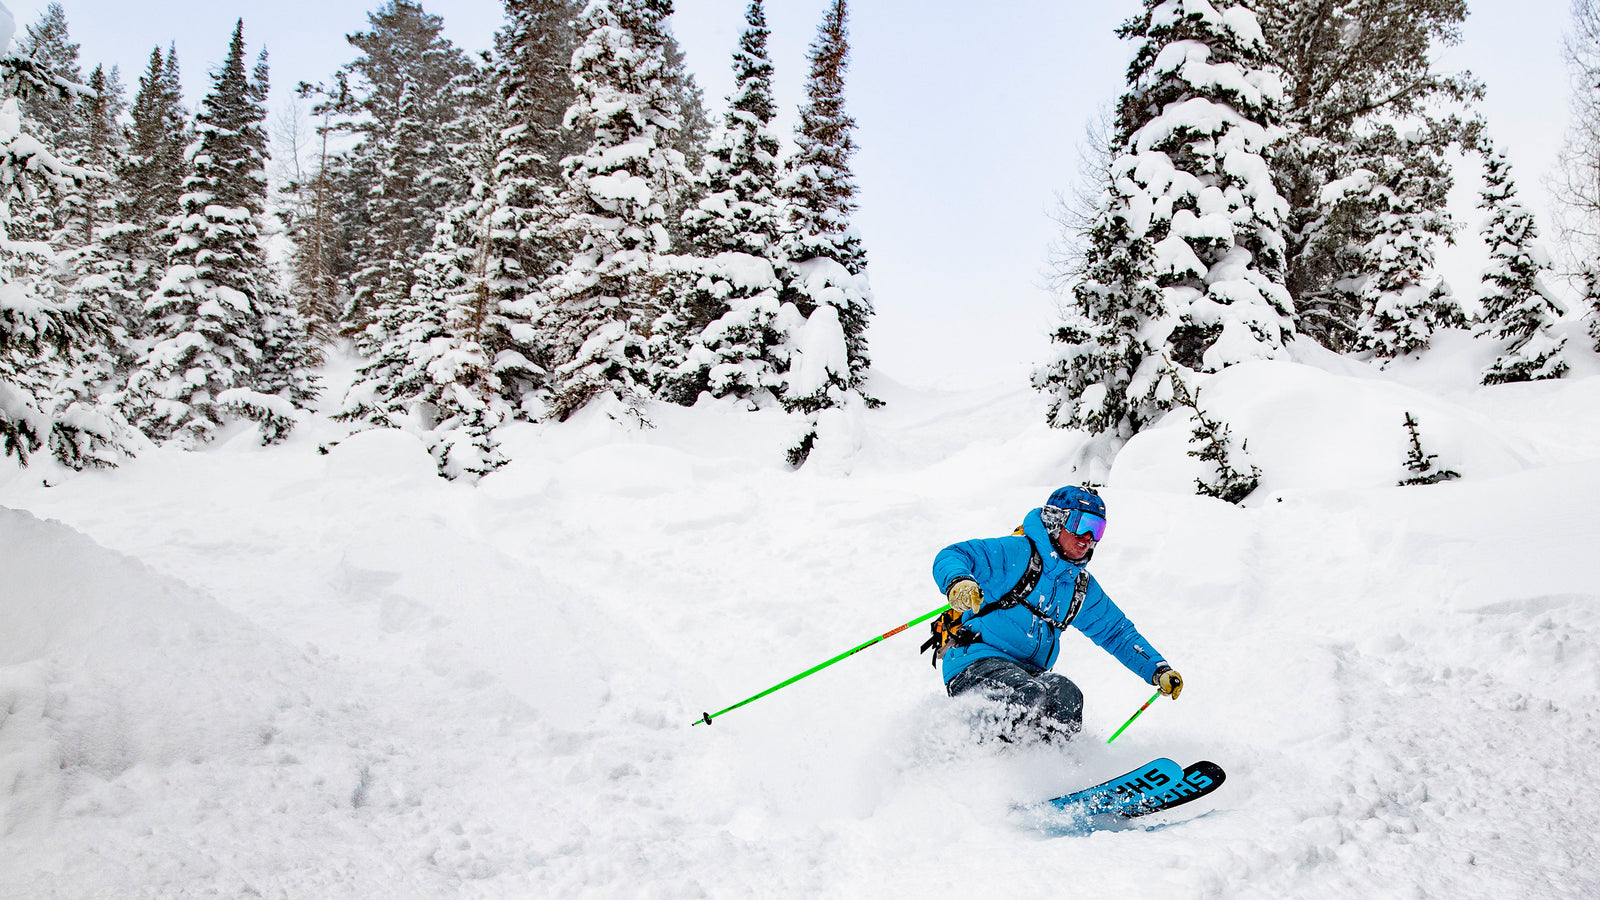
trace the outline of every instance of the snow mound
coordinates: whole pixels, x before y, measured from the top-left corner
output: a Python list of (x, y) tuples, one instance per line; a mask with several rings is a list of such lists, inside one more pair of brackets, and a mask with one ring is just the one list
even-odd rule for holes
[(327, 463), (329, 477), (403, 481), (436, 478), (437, 467), (421, 440), (415, 436), (396, 429), (375, 429), (354, 434), (329, 450)]
[(66, 800), (92, 783), (113, 779), (134, 767), (192, 764), (258, 751), (272, 742), (280, 712), (297, 705), (308, 670), (302, 655), (186, 585), (101, 546), (69, 527), (0, 507), (0, 544), (26, 565), (8, 567), (4, 599), (0, 606), (0, 802), (0, 811), (9, 808), (6, 827), (37, 817), (51, 818)]
[[(1387, 380), (1332, 373), (1311, 366), (1279, 361), (1261, 361), (1234, 366), (1202, 381), (1197, 402), (1206, 416), (1228, 424), (1237, 469), (1260, 468), (1261, 486), (1248, 502), (1257, 503), (1292, 492), (1391, 487), (1410, 475), (1405, 465), (1411, 443), (1404, 419), (1409, 412), (1418, 423), (1423, 451), (1438, 456), (1433, 465), (1473, 478), (1498, 477), (1530, 468), (1537, 457), (1532, 448), (1479, 412), (1439, 396)], [(1118, 456), (1111, 476), (1114, 486), (1192, 495), (1195, 478), (1208, 473), (1203, 463), (1188, 456), (1194, 416), (1179, 411), (1132, 439)]]

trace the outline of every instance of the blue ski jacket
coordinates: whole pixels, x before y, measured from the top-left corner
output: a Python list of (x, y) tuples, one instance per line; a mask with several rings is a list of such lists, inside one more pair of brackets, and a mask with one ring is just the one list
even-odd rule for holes
[[(933, 563), (933, 576), (942, 593), (961, 577), (975, 581), (983, 593), (985, 606), (1003, 596), (1022, 579), (1035, 546), (1044, 564), (1037, 584), (1025, 600), (1059, 622), (1069, 613), (1078, 576), (1089, 560), (1077, 565), (1060, 556), (1041, 519), (1039, 509), (1033, 509), (1024, 517), (1023, 534), (961, 542), (939, 551)], [(970, 610), (962, 615), (962, 621), (979, 639), (966, 647), (950, 645), (943, 656), (942, 673), (946, 683), (975, 661), (987, 657), (1002, 657), (1015, 661), (1034, 674), (1050, 669), (1058, 655), (1060, 633), (1020, 604), (1006, 609), (987, 610), (976, 616)], [(1070, 624), (1148, 683), (1163, 659), (1091, 576), (1086, 597)]]

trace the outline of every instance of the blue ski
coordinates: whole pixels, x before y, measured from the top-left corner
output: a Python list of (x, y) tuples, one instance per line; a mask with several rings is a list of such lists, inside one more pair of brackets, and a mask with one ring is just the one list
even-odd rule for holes
[(1125, 819), (1146, 815), (1189, 802), (1212, 792), (1224, 782), (1225, 772), (1214, 763), (1204, 760), (1185, 768), (1168, 758), (1159, 758), (1104, 783), (1052, 799), (1041, 805), (1077, 820), (1087, 820), (1104, 816)]

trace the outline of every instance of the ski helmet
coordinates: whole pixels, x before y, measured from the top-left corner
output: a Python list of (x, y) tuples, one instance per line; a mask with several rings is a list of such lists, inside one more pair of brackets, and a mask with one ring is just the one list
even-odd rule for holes
[(1077, 511), (1087, 512), (1102, 518), (1106, 518), (1106, 507), (1104, 501), (1093, 489), (1079, 486), (1064, 486), (1053, 492), (1045, 505), (1070, 512)]

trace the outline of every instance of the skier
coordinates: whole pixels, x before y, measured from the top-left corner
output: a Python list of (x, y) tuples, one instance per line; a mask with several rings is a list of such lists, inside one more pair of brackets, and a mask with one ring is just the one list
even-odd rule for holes
[(1133, 672), (1176, 700), (1183, 686), (1182, 680), (1085, 570), (1106, 527), (1105, 502), (1091, 489), (1069, 486), (1056, 490), (1042, 508), (1028, 512), (1021, 527), (1010, 536), (960, 542), (937, 553), (932, 575), (953, 608), (933, 623), (933, 635), (923, 648), (933, 647), (950, 697), (975, 692), (1003, 704), (1011, 737), (1035, 732), (1043, 740), (1069, 739), (1081, 729), (1083, 694), (1067, 677), (1047, 671), (1057, 659), (1060, 633), (1069, 625), (1078, 629)]

